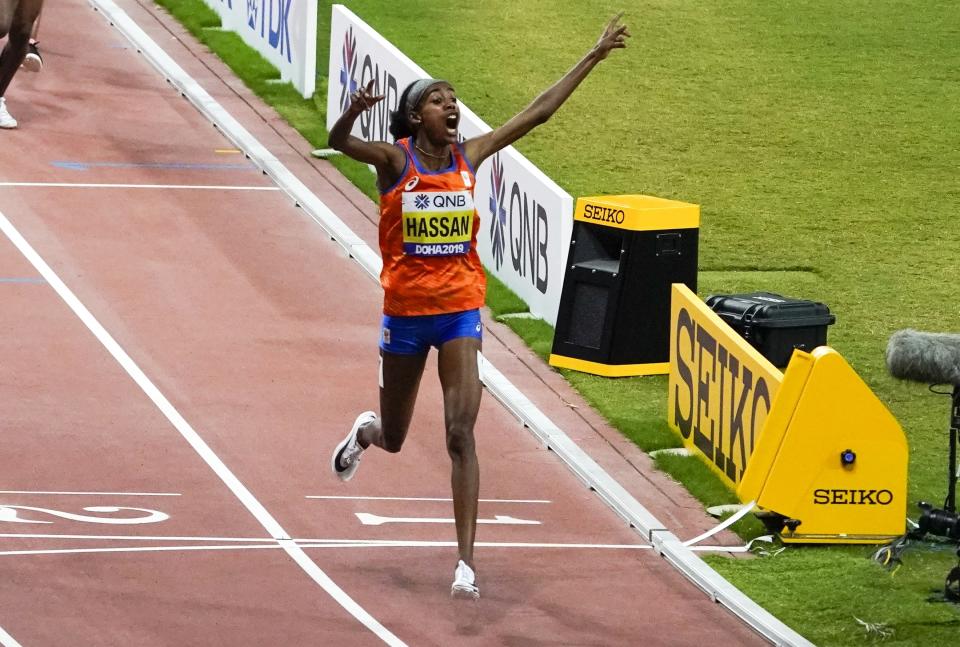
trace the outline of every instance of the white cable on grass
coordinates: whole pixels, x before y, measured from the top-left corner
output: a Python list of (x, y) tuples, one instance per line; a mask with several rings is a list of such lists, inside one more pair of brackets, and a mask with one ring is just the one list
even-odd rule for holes
[(689, 547), (694, 545), (707, 538), (712, 536), (728, 527), (742, 518), (752, 510), (755, 505), (753, 501), (745, 504), (743, 508), (712, 529), (692, 539), (683, 542), (683, 545)]

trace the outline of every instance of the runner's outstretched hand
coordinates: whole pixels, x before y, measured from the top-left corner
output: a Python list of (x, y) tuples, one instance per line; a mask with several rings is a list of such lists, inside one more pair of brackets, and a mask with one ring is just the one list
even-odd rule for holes
[(626, 24), (620, 24), (620, 21), (624, 14), (620, 12), (610, 20), (595, 46), (594, 49), (599, 60), (605, 59), (613, 48), (626, 48), (626, 43), (625, 39), (631, 36), (629, 32)]
[[(358, 117), (384, 99), (386, 95), (373, 95), (373, 89), (375, 80), (371, 79), (366, 86), (358, 89), (350, 94), (348, 107), (340, 116), (329, 131), (328, 146), (343, 153), (356, 160), (376, 167), (378, 176), (385, 175), (391, 177), (402, 170), (405, 159), (401, 150), (395, 146), (384, 142), (363, 140), (351, 134), (353, 126)], [(388, 186), (390, 181), (384, 181), (381, 186)]]
[(619, 23), (624, 13), (620, 12), (609, 21), (597, 42), (590, 48), (579, 62), (549, 88), (538, 96), (525, 108), (502, 126), (482, 135), (469, 139), (463, 144), (467, 158), (475, 168), (492, 155), (510, 145), (538, 125), (546, 122), (566, 100), (596, 65), (607, 57), (612, 50), (626, 48), (626, 38), (631, 37), (626, 25)]
[(358, 89), (350, 95), (350, 110), (357, 114), (361, 113), (370, 109), (377, 103), (385, 98), (385, 95), (373, 95), (372, 92), (375, 80), (371, 79), (365, 88)]

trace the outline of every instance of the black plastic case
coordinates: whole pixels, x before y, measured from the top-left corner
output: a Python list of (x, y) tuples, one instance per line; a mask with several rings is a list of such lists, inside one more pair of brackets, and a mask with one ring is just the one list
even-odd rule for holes
[(775, 366), (779, 368), (786, 367), (794, 349), (810, 351), (827, 343), (827, 326), (834, 324), (836, 319), (827, 306), (818, 302), (791, 298), (768, 292), (756, 292), (747, 294), (725, 295), (711, 295), (706, 300), (706, 304)]

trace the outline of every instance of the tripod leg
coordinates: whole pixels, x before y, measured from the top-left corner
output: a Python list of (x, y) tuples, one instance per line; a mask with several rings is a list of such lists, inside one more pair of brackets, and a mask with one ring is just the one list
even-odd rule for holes
[(956, 385), (953, 389), (949, 447), (948, 495), (945, 504), (945, 510), (952, 513), (956, 513), (956, 486), (958, 477), (957, 456), (957, 442), (958, 428), (960, 428), (960, 385)]

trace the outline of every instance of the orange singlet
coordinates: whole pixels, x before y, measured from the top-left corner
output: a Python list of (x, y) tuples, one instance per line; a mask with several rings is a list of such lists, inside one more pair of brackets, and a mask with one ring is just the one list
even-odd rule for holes
[(381, 281), (384, 291), (384, 314), (391, 316), (413, 316), (452, 313), (478, 308), (484, 305), (486, 278), (476, 247), (477, 234), (480, 224), (473, 200), (475, 181), (474, 171), (464, 156), (461, 143), (452, 147), (452, 164), (443, 170), (431, 171), (422, 168), (411, 150), (412, 140), (406, 137), (395, 144), (405, 152), (406, 162), (400, 179), (380, 195), (379, 243), (383, 262)]

